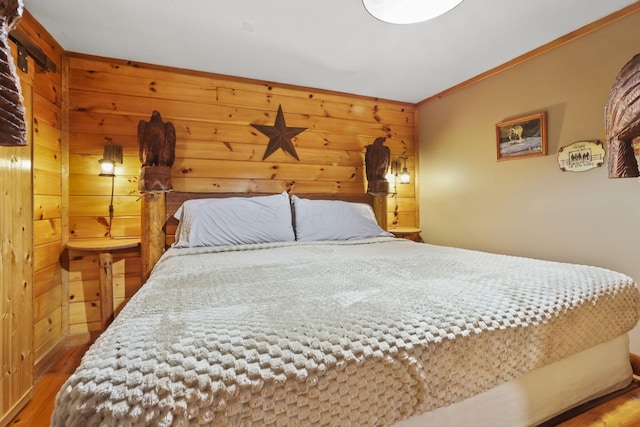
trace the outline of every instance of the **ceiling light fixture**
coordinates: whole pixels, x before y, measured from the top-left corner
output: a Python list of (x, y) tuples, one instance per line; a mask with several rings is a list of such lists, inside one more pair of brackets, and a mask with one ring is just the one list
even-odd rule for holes
[(462, 2), (462, 0), (362, 0), (366, 9), (371, 15), (380, 20), (388, 23), (397, 24), (411, 24), (425, 21), (441, 15), (449, 11)]

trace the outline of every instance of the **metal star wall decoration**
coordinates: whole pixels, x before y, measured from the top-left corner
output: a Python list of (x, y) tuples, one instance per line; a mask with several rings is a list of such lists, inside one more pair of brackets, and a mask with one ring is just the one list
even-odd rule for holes
[(274, 126), (252, 124), (252, 126), (270, 138), (268, 145), (266, 149), (262, 160), (264, 160), (272, 154), (279, 148), (293, 156), (296, 160), (300, 160), (291, 139), (308, 128), (287, 127), (285, 121), (281, 105), (279, 105), (277, 114)]

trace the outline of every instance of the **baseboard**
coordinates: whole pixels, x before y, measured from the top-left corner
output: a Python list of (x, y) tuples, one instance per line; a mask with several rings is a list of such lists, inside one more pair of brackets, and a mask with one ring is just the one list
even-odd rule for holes
[(66, 347), (66, 338), (62, 337), (45, 355), (43, 355), (40, 359), (34, 363), (33, 374), (34, 378), (36, 378), (46, 371), (46, 369), (50, 366), (52, 362), (56, 360), (61, 351)]
[(93, 343), (97, 339), (101, 332), (99, 331), (92, 331), (94, 332), (89, 332), (81, 334), (73, 335), (66, 336), (65, 347), (72, 347), (89, 344)]
[(633, 353), (630, 353), (630, 360), (632, 368), (633, 374), (640, 377), (640, 355), (637, 355)]
[(38, 377), (45, 372), (50, 365), (54, 362), (65, 348), (73, 347), (90, 344), (94, 342), (101, 333), (98, 331), (74, 335), (72, 335), (61, 338), (50, 351), (34, 364), (34, 378)]

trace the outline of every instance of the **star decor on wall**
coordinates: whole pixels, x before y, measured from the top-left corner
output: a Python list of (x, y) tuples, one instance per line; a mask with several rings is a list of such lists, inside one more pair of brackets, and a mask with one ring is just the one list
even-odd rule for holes
[(272, 154), (279, 148), (293, 156), (296, 160), (300, 160), (291, 139), (308, 128), (287, 127), (285, 121), (281, 105), (279, 105), (277, 114), (274, 126), (252, 124), (252, 126), (270, 138), (268, 145), (266, 149), (262, 160), (264, 160)]

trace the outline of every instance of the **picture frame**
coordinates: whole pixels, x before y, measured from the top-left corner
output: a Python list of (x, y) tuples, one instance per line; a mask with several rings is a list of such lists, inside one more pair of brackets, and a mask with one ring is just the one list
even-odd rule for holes
[(516, 118), (496, 124), (497, 161), (517, 159), (547, 155), (547, 137), (546, 116), (546, 112), (542, 112)]

